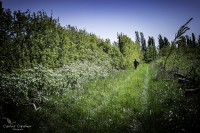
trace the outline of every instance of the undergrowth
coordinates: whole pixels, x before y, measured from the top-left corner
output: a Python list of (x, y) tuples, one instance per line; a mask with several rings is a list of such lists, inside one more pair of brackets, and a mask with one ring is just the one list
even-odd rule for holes
[[(198, 98), (190, 97), (185, 97), (183, 90), (177, 85), (177, 81), (172, 79), (171, 80), (164, 78), (168, 76), (162, 76), (156, 78), (160, 73), (158, 66), (154, 63), (150, 64), (141, 64), (136, 71), (133, 68), (126, 70), (117, 71), (103, 78), (83, 83), (81, 87), (74, 89), (65, 89), (61, 95), (51, 95), (44, 101), (35, 105), (41, 109), (34, 110), (32, 106), (22, 104), (13, 106), (14, 110), (7, 113), (3, 112), (5, 116), (18, 123), (31, 125), (31, 128), (23, 129), (27, 132), (72, 133), (75, 132), (86, 133), (109, 133), (116, 132), (123, 133), (142, 132), (147, 133), (156, 132), (194, 132), (199, 129), (198, 122), (199, 124), (199, 109)], [(3, 131), (8, 132), (13, 130), (3, 128)], [(7, 108), (7, 110), (11, 110), (11, 108)], [(20, 113), (22, 111), (25, 113)]]
[[(199, 95), (195, 93), (189, 96), (185, 95), (185, 93), (183, 89), (179, 86), (176, 79), (169, 79), (169, 73), (163, 73), (157, 64), (154, 62), (151, 67), (155, 70), (150, 72), (151, 79), (149, 83), (148, 96), (148, 102), (146, 110), (142, 112), (138, 115), (138, 119), (141, 123), (142, 127), (140, 131), (145, 133), (148, 132), (156, 132), (154, 133), (164, 132), (168, 133), (169, 132), (185, 132), (189, 133), (190, 132), (194, 133), (198, 131), (199, 129), (200, 115), (199, 111), (200, 111), (199, 101), (198, 99)], [(159, 78), (156, 77), (159, 75)]]

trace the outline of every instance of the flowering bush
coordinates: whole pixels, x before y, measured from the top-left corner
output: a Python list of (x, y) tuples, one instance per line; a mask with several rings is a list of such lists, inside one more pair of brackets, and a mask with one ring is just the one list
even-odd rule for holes
[(16, 70), (10, 74), (6, 73), (1, 73), (0, 76), (0, 88), (1, 102), (5, 103), (8, 99), (17, 104), (37, 103), (41, 103), (48, 98), (45, 98), (51, 95), (62, 95), (65, 89), (75, 89), (82, 88), (82, 85), (87, 82), (92, 80), (96, 80), (103, 77), (103, 78), (107, 76), (113, 71), (110, 63), (105, 61), (103, 63), (103, 61), (96, 64), (89, 62), (85, 62), (73, 63), (65, 66), (61, 68), (51, 69), (46, 68), (42, 66), (35, 67), (31, 69)]

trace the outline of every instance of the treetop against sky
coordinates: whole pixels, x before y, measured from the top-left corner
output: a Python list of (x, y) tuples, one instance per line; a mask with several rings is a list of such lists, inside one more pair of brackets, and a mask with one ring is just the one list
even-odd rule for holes
[(189, 24), (190, 30), (186, 33), (190, 35), (193, 31), (197, 35), (199, 35), (200, 27), (200, 16), (199, 14), (200, 10), (199, 6), (200, 2), (199, 0), (138, 0), (48, 0), (44, 1), (38, 0), (31, 1), (25, 0), (2, 0), (4, 8), (8, 8), (12, 11), (20, 10), (25, 11), (28, 9), (32, 12), (36, 12), (42, 10), (46, 12), (50, 15), (52, 11), (55, 18), (59, 17), (60, 23), (63, 27), (69, 24), (88, 31), (94, 33), (104, 39), (109, 38), (112, 42), (117, 40), (117, 33), (123, 32), (122, 33), (126, 34), (134, 40), (135, 40), (135, 31), (143, 32), (146, 39), (150, 36), (154, 37), (157, 44), (157, 39), (159, 34), (167, 37), (171, 42), (174, 38), (176, 32), (182, 24), (186, 22), (189, 18), (193, 17), (195, 19)]

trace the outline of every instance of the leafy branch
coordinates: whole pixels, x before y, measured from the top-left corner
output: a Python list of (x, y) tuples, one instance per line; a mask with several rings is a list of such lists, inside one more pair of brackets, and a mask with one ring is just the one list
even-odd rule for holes
[(166, 57), (164, 63), (164, 70), (166, 70), (166, 65), (167, 61), (173, 50), (173, 45), (174, 47), (176, 43), (180, 40), (182, 39), (180, 38), (182, 38), (184, 33), (190, 29), (187, 25), (189, 24), (192, 19), (193, 21), (193, 18), (190, 18), (185, 24), (180, 27), (177, 33), (176, 35), (175, 33), (175, 37), (173, 41), (172, 40), (172, 45), (167, 56)]

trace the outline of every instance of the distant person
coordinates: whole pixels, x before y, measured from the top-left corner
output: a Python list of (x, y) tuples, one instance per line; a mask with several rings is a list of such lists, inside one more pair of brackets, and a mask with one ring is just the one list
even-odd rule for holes
[(135, 58), (134, 65), (135, 69), (137, 69), (137, 67), (139, 64), (139, 63)]

